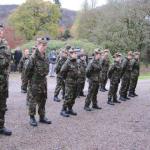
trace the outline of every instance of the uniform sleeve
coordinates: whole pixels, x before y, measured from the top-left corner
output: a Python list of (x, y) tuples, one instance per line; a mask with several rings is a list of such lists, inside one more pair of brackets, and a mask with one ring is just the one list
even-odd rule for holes
[(34, 66), (35, 62), (34, 63), (34, 59), (31, 55), (31, 57), (28, 62), (25, 68), (25, 74), (28, 79), (31, 79), (33, 75), (34, 70)]
[(69, 68), (69, 64), (68, 66), (69, 62), (67, 60), (63, 65), (60, 71), (60, 73), (64, 80), (65, 78), (66, 80), (68, 70)]
[(87, 67), (86, 70), (86, 75), (88, 79), (91, 75), (92, 69), (93, 69), (92, 62), (90, 62)]
[(122, 71), (121, 75), (122, 77), (125, 72), (127, 65), (127, 60), (125, 58), (122, 62), (121, 67), (122, 67)]
[(23, 66), (23, 57), (22, 57), (19, 63), (19, 72), (22, 72)]
[(61, 68), (61, 60), (59, 60), (56, 65), (55, 70), (56, 74), (58, 74), (60, 72)]
[(115, 69), (115, 65), (113, 64), (110, 68), (108, 72), (108, 78), (110, 79), (111, 78), (113, 73)]

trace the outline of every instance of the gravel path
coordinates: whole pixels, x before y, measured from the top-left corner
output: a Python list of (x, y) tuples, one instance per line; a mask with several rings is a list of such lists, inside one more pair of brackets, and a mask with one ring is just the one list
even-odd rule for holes
[[(56, 103), (52, 101), (55, 84), (55, 78), (48, 78), (48, 86), (49, 84), (48, 92), (49, 94), (46, 107), (47, 113), (47, 117), (51, 119), (53, 123), (52, 125), (47, 125), (39, 124), (39, 126), (34, 128), (28, 124), (29, 119), (26, 104), (26, 95), (20, 93), (20, 75), (14, 74), (10, 76), (10, 96), (8, 100), (8, 111), (6, 117), (6, 126), (12, 129), (13, 133), (12, 137), (7, 137), (0, 135), (0, 150), (150, 150), (150, 80), (140, 80), (138, 85), (137, 92), (139, 96), (133, 99), (114, 106), (110, 106), (106, 104), (107, 98), (107, 92), (103, 93), (99, 92), (98, 97), (99, 104), (104, 109), (90, 112), (86, 112), (83, 110), (84, 102), (85, 98), (77, 99), (74, 109), (78, 114), (76, 117), (64, 118), (59, 115), (61, 109), (62, 103)], [(87, 86), (86, 84), (85, 92), (87, 93)]]

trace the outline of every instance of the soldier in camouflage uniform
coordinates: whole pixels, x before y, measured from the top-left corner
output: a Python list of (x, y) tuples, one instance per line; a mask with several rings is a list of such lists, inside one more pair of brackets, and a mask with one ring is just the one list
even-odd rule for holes
[[(32, 96), (31, 89), (31, 82), (32, 81), (28, 80), (27, 91), (26, 104), (28, 107), (29, 105), (29, 103)], [(31, 55), (34, 55), (35, 52), (37, 48), (38, 47), (34, 46), (33, 45)]]
[(7, 105), (6, 106), (6, 101), (8, 97), (8, 75), (9, 77), (8, 72), (9, 66), (11, 59), (11, 54), (9, 50), (7, 42), (3, 37), (4, 33), (4, 29), (3, 25), (0, 25), (0, 134), (9, 135), (13, 134), (12, 133), (11, 131), (4, 127), (5, 119), (5, 113)]
[(65, 81), (65, 101), (63, 102), (63, 106), (60, 114), (64, 117), (69, 117), (71, 115), (77, 115), (77, 113), (73, 111), (73, 106), (75, 103), (76, 96), (77, 90), (77, 86), (78, 72), (77, 55), (76, 51), (74, 49), (70, 49), (69, 52), (69, 57), (62, 67), (60, 72), (62, 76)]
[(86, 55), (83, 53), (82, 52), (79, 56), (78, 63), (78, 71), (79, 73), (77, 83), (77, 97), (83, 96), (84, 97), (85, 97), (84, 92), (83, 92), (85, 84), (86, 76), (86, 69), (87, 65), (86, 60)]
[(120, 96), (120, 100), (125, 101), (130, 99), (131, 98), (127, 97), (127, 95), (129, 88), (131, 75), (132, 67), (131, 61), (133, 54), (130, 50), (128, 53), (128, 56), (123, 59), (122, 64), (122, 81), (120, 91), (119, 90)]
[(102, 69), (100, 73), (100, 91), (104, 92), (107, 91), (108, 91), (105, 86), (106, 86), (107, 80), (107, 78), (108, 80), (107, 75), (109, 68), (110, 61), (109, 60), (109, 50), (107, 49), (105, 49), (103, 53), (104, 53), (103, 56), (103, 57), (100, 61), (100, 63), (102, 67)]
[(108, 77), (110, 80), (110, 86), (108, 94), (108, 101), (107, 103), (111, 105), (114, 105), (114, 103), (119, 103), (121, 102), (117, 100), (117, 94), (118, 88), (120, 81), (122, 72), (121, 61), (121, 55), (120, 53), (116, 53), (114, 56), (114, 63), (110, 68), (108, 72)]
[(100, 81), (99, 77), (101, 76), (99, 76), (101, 69), (100, 61), (101, 53), (100, 49), (96, 49), (94, 54), (94, 58), (88, 65), (86, 71), (86, 75), (88, 79), (89, 84), (88, 93), (87, 97), (86, 97), (84, 109), (87, 111), (91, 111), (91, 108), (89, 107), (92, 101), (92, 105), (94, 106), (91, 106), (95, 109), (102, 109), (98, 106), (97, 101), (97, 97), (99, 86), (99, 79)]
[(135, 91), (137, 84), (140, 71), (140, 53), (139, 52), (135, 52), (133, 53), (134, 57), (131, 62), (132, 64), (132, 69), (130, 82), (129, 93), (129, 97), (133, 97), (138, 96), (135, 92)]
[(58, 61), (57, 62), (55, 70), (57, 75), (57, 82), (54, 94), (54, 101), (59, 102), (60, 102), (60, 99), (58, 97), (60, 91), (62, 88), (62, 94), (64, 95), (62, 95), (64, 99), (65, 91), (65, 84), (63, 78), (60, 73), (60, 71), (64, 63), (66, 62), (67, 58), (68, 55), (66, 50), (62, 50), (60, 54), (60, 57)]
[(21, 82), (22, 80), (21, 91), (23, 93), (27, 93), (27, 89), (28, 81), (27, 77), (25, 75), (25, 68), (29, 60), (29, 49), (25, 49), (24, 52), (24, 54), (20, 61), (19, 66), (19, 72), (21, 72)]
[(32, 126), (37, 126), (37, 122), (35, 118), (36, 112), (36, 105), (38, 105), (38, 112), (40, 119), (39, 121), (42, 123), (49, 124), (51, 124), (51, 120), (50, 122), (45, 116), (45, 107), (47, 96), (47, 81), (46, 77), (48, 74), (49, 68), (49, 64), (48, 60), (45, 55), (45, 53), (47, 46), (47, 42), (48, 42), (46, 38), (41, 38), (39, 42), (38, 43), (37, 48), (33, 55), (31, 56), (26, 68), (25, 71), (26, 76), (27, 76), (30, 83), (31, 95), (29, 105), (30, 124)]

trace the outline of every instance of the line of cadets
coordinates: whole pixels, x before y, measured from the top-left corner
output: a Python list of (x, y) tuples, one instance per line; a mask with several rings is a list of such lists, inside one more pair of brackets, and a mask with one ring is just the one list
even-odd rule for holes
[[(54, 94), (53, 100), (56, 102), (60, 102), (62, 100), (58, 97), (61, 90), (62, 95), (63, 103), (62, 109), (60, 113), (63, 117), (68, 117), (71, 115), (78, 115), (73, 109), (75, 103), (75, 99), (81, 96), (86, 97), (85, 102), (84, 109), (87, 111), (91, 111), (95, 109), (101, 109), (98, 104), (97, 99), (97, 95), (99, 90), (102, 92), (108, 91), (108, 99), (107, 103), (110, 105), (114, 105), (116, 103), (121, 103), (119, 100), (124, 101), (131, 99), (128, 97), (134, 97), (138, 95), (134, 92), (136, 87), (139, 74), (139, 66), (140, 52), (134, 52), (129, 51), (126, 57), (124, 57), (119, 53), (115, 53), (113, 57), (114, 61), (110, 67), (109, 55), (110, 53), (108, 49), (103, 50), (97, 49), (94, 52), (93, 57), (91, 61), (87, 62), (87, 56), (82, 49), (79, 54), (75, 49), (70, 46), (66, 46), (66, 48), (61, 50), (58, 57), (57, 64), (55, 69), (57, 76), (57, 82)], [(36, 103), (38, 104), (37, 99), (36, 101), (34, 97), (34, 105), (29, 103), (33, 103), (29, 91), (27, 97), (27, 104), (29, 104), (30, 124), (33, 126), (37, 126), (37, 122), (34, 116), (36, 111)], [(83, 91), (86, 79), (88, 79), (89, 87), (87, 96), (85, 96)], [(52, 123), (45, 117), (45, 113), (42, 112), (43, 117), (42, 122), (49, 124)], [(118, 101), (117, 95), (118, 87), (121, 79), (121, 87), (119, 92), (120, 96)], [(110, 85), (109, 92), (106, 88), (106, 84), (109, 77), (110, 81)], [(28, 85), (28, 91), (33, 90)], [(37, 47), (33, 47), (34, 54)], [(34, 106), (34, 111), (30, 108)], [(92, 102), (92, 108), (89, 106)], [(24, 90), (22, 87), (22, 93)], [(44, 112), (45, 112), (45, 105), (44, 108)], [(30, 113), (32, 111), (35, 113)], [(24, 74), (24, 72), (21, 73)], [(26, 49), (25, 52), (26, 54)]]

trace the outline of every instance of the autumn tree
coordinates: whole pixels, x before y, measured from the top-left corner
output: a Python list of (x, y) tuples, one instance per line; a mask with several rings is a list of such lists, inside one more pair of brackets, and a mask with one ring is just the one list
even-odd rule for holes
[(59, 21), (60, 15), (60, 10), (58, 6), (47, 1), (39, 0), (28, 0), (20, 6), (10, 15), (8, 20), (10, 25), (13, 26), (17, 33), (25, 37), (27, 39), (25, 40), (30, 40), (34, 38), (35, 36), (40, 35), (44, 35), (46, 34), (51, 36), (55, 38), (58, 34)]

